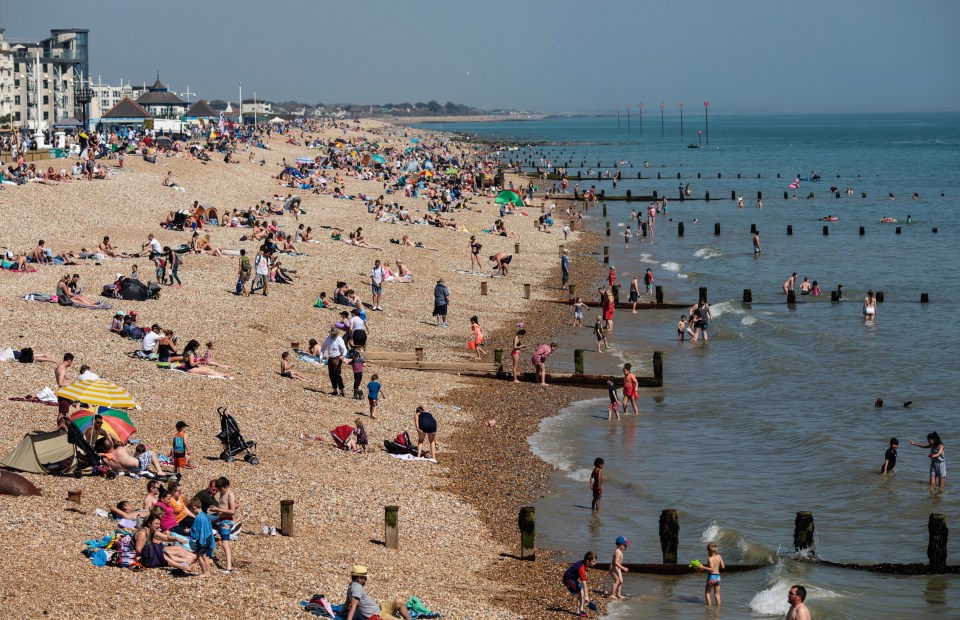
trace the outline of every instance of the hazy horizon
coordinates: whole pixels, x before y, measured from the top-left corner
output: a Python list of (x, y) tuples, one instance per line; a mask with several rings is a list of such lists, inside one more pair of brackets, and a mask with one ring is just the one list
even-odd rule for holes
[(615, 114), (616, 106), (655, 115), (664, 101), (666, 114), (678, 114), (679, 102), (685, 101), (685, 114), (703, 114), (703, 101), (710, 100), (710, 113), (837, 113), (950, 112), (960, 110), (960, 85), (953, 63), (960, 54), (960, 39), (951, 31), (960, 20), (960, 1), (920, 0), (910, 3), (887, 0), (851, 0), (841, 3), (813, 0), (798, 6), (749, 0), (720, 3), (698, 0), (651, 4), (612, 0), (591, 5), (560, 0), (547, 5), (490, 0), (480, 5), (374, 2), (360, 12), (348, 5), (289, 2), (281, 8), (243, 0), (224, 6), (171, 0), (158, 12), (141, 4), (106, 0), (93, 4), (52, 0), (40, 3), (18, 3), (4, 9), (0, 24), (9, 40), (40, 39), (56, 28), (90, 28), (90, 70), (108, 84), (153, 82), (157, 75), (178, 94), (190, 90), (196, 98), (238, 100), (238, 82), (243, 82), (243, 96), (275, 101), (371, 104), (448, 101), (484, 109), (504, 108), (559, 113)]

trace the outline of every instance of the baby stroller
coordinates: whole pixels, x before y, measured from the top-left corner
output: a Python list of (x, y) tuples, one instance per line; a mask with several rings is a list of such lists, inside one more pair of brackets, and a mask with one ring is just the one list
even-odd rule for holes
[(397, 435), (393, 441), (389, 440), (384, 440), (384, 447), (387, 452), (391, 454), (396, 454), (400, 455), (405, 454), (411, 454), (415, 455), (417, 451), (415, 443), (413, 444), (407, 431), (403, 431)]
[(343, 424), (331, 430), (330, 433), (337, 448), (346, 451), (355, 451), (355, 444), (351, 446), (351, 438), (354, 432), (354, 427), (348, 424)]
[(75, 457), (73, 473), (75, 477), (80, 478), (85, 470), (90, 469), (94, 475), (101, 474), (110, 479), (116, 478), (116, 472), (107, 468), (102, 458), (86, 440), (83, 434), (73, 422), (66, 423), (67, 431), (67, 441), (75, 446)]
[(228, 413), (226, 407), (218, 407), (218, 413), (220, 414), (221, 432), (215, 436), (221, 441), (223, 448), (220, 458), (227, 462), (233, 461), (235, 456), (242, 452), (246, 453), (243, 458), (250, 464), (255, 465), (259, 463), (257, 457), (249, 450), (256, 447), (256, 442), (245, 440), (241, 433), (237, 424), (233, 416)]

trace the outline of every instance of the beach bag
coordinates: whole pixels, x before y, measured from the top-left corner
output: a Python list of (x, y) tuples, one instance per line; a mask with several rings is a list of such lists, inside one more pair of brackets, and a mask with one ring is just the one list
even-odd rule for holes
[(239, 277), (236, 284), (236, 288), (235, 293), (237, 295), (241, 295), (243, 288), (243, 280)]

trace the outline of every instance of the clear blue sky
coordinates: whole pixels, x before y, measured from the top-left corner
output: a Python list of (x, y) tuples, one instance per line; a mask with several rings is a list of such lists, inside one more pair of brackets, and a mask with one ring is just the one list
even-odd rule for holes
[(277, 100), (366, 103), (452, 101), (484, 108), (504, 107), (562, 111), (612, 112), (617, 104), (656, 108), (661, 100), (674, 108), (681, 99), (693, 111), (709, 99), (711, 112), (911, 112), (960, 110), (960, 35), (960, 0), (811, 0), (790, 3), (775, 0), (539, 1), (382, 0), (323, 2), (235, 0), (231, 2), (42, 0), (7, 3), (0, 16), (7, 38), (40, 38), (52, 28), (90, 28), (91, 73), (112, 83), (153, 81), (156, 71), (180, 93), (188, 86), (203, 97), (237, 99), (237, 82), (243, 81), (244, 95)]

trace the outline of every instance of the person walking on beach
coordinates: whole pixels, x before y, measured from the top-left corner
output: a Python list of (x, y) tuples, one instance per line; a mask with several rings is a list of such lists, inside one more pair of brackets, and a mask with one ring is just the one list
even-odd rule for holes
[(625, 550), (631, 545), (630, 541), (621, 535), (615, 541), (616, 546), (610, 566), (609, 570), (611, 577), (611, 585), (610, 598), (624, 600), (625, 598), (622, 593), (622, 589), (624, 577), (624, 573), (629, 572), (629, 569), (623, 565), (623, 555)]
[(865, 321), (869, 322), (876, 318), (877, 314), (877, 301), (872, 290), (868, 290), (867, 294), (863, 301), (863, 306), (862, 311)]
[(438, 279), (434, 292), (434, 304), (433, 315), (437, 322), (438, 326), (447, 327), (447, 322), (448, 306), (450, 293), (444, 282), (444, 278)]
[(597, 339), (598, 353), (602, 352), (602, 347), (606, 346), (609, 351), (609, 346), (607, 342), (604, 326), (600, 315), (598, 315), (593, 329), (596, 339)]
[(331, 395), (338, 396), (345, 396), (344, 388), (344, 384), (341, 373), (343, 359), (347, 352), (346, 346), (338, 330), (335, 326), (330, 328), (329, 334), (325, 339), (321, 346), (321, 357), (327, 360), (328, 374), (332, 390)]
[(805, 606), (806, 590), (802, 585), (793, 585), (788, 592), (788, 602), (791, 606), (786, 615), (784, 620), (811, 620), (809, 609)]
[(477, 240), (475, 235), (472, 235), (470, 239), (469, 250), (470, 248), (471, 259), (470, 272), (479, 273), (483, 271), (479, 258), (479, 253), (482, 248), (482, 246)]
[(475, 315), (470, 318), (470, 324), (472, 335), (473, 348), (476, 354), (476, 359), (480, 361), (485, 353), (482, 347), (484, 343), (484, 335), (477, 316)]
[(380, 306), (383, 283), (385, 277), (383, 268), (380, 260), (376, 260), (370, 274), (371, 284), (373, 311), (379, 311), (383, 309)]
[(249, 295), (249, 283), (252, 272), (250, 259), (246, 254), (246, 249), (241, 249), (238, 265), (238, 280), (236, 288), (236, 293), (245, 297)]
[(632, 366), (629, 362), (623, 366), (624, 383), (622, 408), (625, 414), (628, 402), (633, 408), (635, 415), (639, 415), (637, 406), (638, 394), (638, 382), (635, 376), (632, 372)]
[(760, 241), (759, 230), (756, 230), (753, 237), (753, 247), (755, 256), (759, 256), (762, 250), (761, 248)]
[(604, 459), (598, 457), (594, 462), (594, 467), (590, 475), (589, 481), (589, 485), (592, 492), (592, 497), (591, 510), (598, 513), (600, 509), (600, 503), (602, 496), (603, 475)]
[(266, 246), (262, 246), (255, 257), (255, 276), (250, 293), (255, 294), (258, 290), (263, 289), (263, 296), (267, 296), (269, 289), (269, 276), (271, 264), (270, 253)]
[(946, 464), (945, 466), (944, 446), (937, 432), (932, 432), (927, 435), (927, 444), (921, 444), (910, 440), (910, 444), (917, 447), (929, 449), (930, 453), (928, 456), (930, 460), (930, 487), (932, 491), (938, 483), (941, 491), (945, 490)]
[(644, 279), (646, 294), (651, 295), (654, 293), (654, 277), (650, 268), (647, 268), (644, 277)]
[[(899, 445), (898, 439), (894, 437), (890, 439), (889, 448), (885, 451), (884, 462), (880, 471), (880, 475), (885, 475), (888, 473), (894, 473), (897, 460), (897, 452)], [(878, 399), (878, 402), (882, 405), (882, 401)]]
[(562, 253), (561, 260), (561, 273), (562, 277), (561, 288), (566, 288), (568, 285), (570, 273), (570, 262), (567, 251), (565, 248)]

